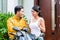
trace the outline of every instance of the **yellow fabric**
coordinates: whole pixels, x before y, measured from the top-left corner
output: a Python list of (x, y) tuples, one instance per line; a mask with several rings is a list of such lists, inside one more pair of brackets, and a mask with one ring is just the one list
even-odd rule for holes
[(7, 24), (8, 32), (9, 38), (13, 39), (15, 37), (13, 35), (9, 34), (9, 33), (13, 32), (11, 33), (17, 33), (11, 28), (15, 27), (19, 27), (21, 30), (23, 27), (27, 27), (26, 20), (24, 18), (20, 19), (16, 17), (16, 15), (12, 17), (7, 20)]

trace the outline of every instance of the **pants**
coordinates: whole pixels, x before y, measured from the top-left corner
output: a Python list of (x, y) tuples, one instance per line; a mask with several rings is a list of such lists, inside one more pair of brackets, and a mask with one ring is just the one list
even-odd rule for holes
[(35, 40), (44, 40), (43, 37), (40, 37)]

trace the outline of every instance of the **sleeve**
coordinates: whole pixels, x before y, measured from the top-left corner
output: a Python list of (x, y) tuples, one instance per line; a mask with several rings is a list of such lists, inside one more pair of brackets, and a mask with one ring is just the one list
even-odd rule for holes
[(7, 20), (7, 22), (8, 34), (9, 38), (13, 38), (13, 36), (8, 33), (10, 33), (13, 31), (12, 27), (13, 29), (13, 25), (12, 22), (9, 20)]
[(24, 28), (28, 28), (28, 33), (30, 33), (29, 23), (28, 25), (25, 19), (24, 18), (23, 24)]
[(28, 26), (25, 19), (24, 18), (22, 24), (23, 22), (23, 26), (27, 28)]

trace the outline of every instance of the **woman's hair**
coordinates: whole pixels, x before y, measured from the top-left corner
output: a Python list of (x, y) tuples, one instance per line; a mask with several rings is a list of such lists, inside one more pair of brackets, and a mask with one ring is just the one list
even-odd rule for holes
[(39, 6), (36, 5), (32, 7), (33, 10), (37, 12), (38, 12), (38, 16), (41, 17), (42, 17), (42, 15), (41, 10)]
[(24, 8), (21, 6), (16, 6), (14, 9), (15, 14), (16, 14), (18, 10), (19, 11)]

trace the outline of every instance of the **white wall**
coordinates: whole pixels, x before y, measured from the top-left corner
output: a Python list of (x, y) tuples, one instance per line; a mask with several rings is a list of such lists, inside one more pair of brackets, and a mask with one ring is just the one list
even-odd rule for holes
[[(28, 20), (32, 17), (31, 12), (32, 7), (34, 4), (34, 0), (23, 0), (24, 12)], [(8, 3), (7, 8), (7, 12), (13, 12), (14, 14), (14, 8), (17, 4), (18, 6), (18, 0), (8, 0), (8, 1), (7, 5)]]
[(32, 17), (31, 12), (31, 10), (34, 4), (34, 0), (24, 0), (23, 6), (24, 4), (24, 10), (25, 14), (28, 19), (28, 20)]
[(2, 9), (2, 1), (0, 0), (0, 13)]
[(7, 7), (7, 12), (13, 12), (14, 14), (14, 8), (17, 4), (18, 6), (18, 0), (8, 0)]

